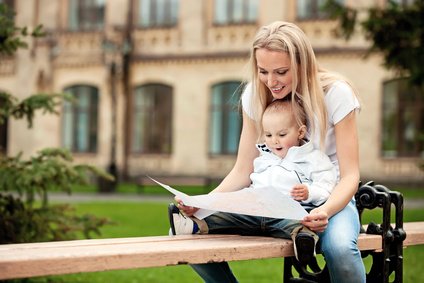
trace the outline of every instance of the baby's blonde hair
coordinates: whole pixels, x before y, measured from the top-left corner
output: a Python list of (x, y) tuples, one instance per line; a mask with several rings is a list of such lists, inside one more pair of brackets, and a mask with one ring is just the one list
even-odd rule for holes
[(273, 101), (266, 107), (260, 120), (260, 125), (259, 127), (260, 131), (260, 135), (259, 140), (263, 136), (264, 132), (263, 123), (263, 117), (268, 114), (274, 113), (288, 115), (284, 117), (291, 117), (295, 123), (299, 127), (303, 126), (301, 125), (306, 125), (306, 114), (303, 107), (298, 107), (294, 108), (292, 103), (287, 99), (279, 99)]

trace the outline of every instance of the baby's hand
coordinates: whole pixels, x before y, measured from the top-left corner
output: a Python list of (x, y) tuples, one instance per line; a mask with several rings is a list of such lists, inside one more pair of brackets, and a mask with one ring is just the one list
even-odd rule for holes
[(307, 200), (309, 196), (309, 192), (307, 186), (303, 184), (298, 184), (294, 186), (291, 192), (291, 195), (294, 199), (298, 201)]

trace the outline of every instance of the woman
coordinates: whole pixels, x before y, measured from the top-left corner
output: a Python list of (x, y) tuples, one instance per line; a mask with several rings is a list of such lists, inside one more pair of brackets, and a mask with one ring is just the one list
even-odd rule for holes
[[(247, 86), (242, 96), (243, 116), (243, 124), (237, 159), (233, 168), (223, 181), (213, 192), (227, 192), (241, 189), (248, 186), (250, 181), (249, 177), (253, 170), (253, 161), (258, 155), (255, 145), (259, 136), (258, 126), (262, 114), (267, 105), (276, 99), (291, 98), (293, 109), (303, 107), (307, 113), (309, 134), (309, 138), (316, 148), (322, 149), (337, 167), (339, 180), (328, 200), (322, 205), (314, 209), (301, 222), (312, 230), (319, 233), (321, 250), (326, 260), (332, 283), (351, 282), (365, 282), (365, 270), (357, 243), (360, 227), (358, 215), (353, 198), (359, 184), (359, 173), (358, 140), (356, 126), (356, 113), (359, 108), (359, 103), (350, 84), (338, 75), (319, 69), (311, 44), (304, 33), (295, 24), (284, 22), (275, 22), (261, 28), (256, 35), (251, 51), (251, 60), (253, 73), (252, 83)], [(192, 266), (206, 282), (237, 282), (227, 263), (211, 263)], [(179, 208), (190, 217), (197, 208), (187, 207), (180, 203)]]

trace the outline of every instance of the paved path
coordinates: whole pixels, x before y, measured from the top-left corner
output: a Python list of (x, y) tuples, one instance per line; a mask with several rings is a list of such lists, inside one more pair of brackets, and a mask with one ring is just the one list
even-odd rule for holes
[(69, 203), (88, 202), (143, 202), (173, 202), (173, 195), (156, 195), (134, 194), (104, 194), (78, 193), (74, 193), (70, 195), (59, 193), (49, 193), (49, 200), (53, 202), (65, 202)]
[[(91, 202), (95, 201), (102, 202), (112, 202), (116, 201), (123, 202), (127, 201), (130, 202), (173, 202), (173, 197), (171, 194), (167, 195), (157, 195), (135, 194), (103, 194), (75, 193), (71, 195), (64, 194), (60, 193), (49, 193), (49, 199), (53, 202), (65, 202), (69, 203), (86, 202)], [(409, 209), (424, 209), (424, 199), (405, 199), (404, 208)]]

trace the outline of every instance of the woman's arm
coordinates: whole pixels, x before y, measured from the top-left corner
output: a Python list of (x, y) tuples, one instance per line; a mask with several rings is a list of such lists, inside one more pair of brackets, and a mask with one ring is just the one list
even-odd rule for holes
[(340, 176), (340, 180), (327, 201), (323, 206), (323, 209), (327, 212), (330, 217), (337, 213), (347, 205), (357, 191), (360, 177), (359, 168), (359, 157), (358, 140), (356, 122), (356, 115), (355, 111), (353, 111), (345, 117), (342, 121), (335, 125), (337, 157), (339, 162)]
[(355, 111), (351, 111), (348, 115), (335, 125), (336, 144), (337, 156), (339, 164), (340, 174), (340, 180), (334, 189), (329, 198), (323, 205), (311, 211), (310, 215), (306, 216), (303, 222), (303, 224), (316, 231), (323, 231), (326, 227), (328, 223), (328, 219), (346, 206), (352, 198), (356, 192), (358, 187), (360, 175), (359, 170), (359, 157), (358, 140), (356, 122), (356, 115)]

